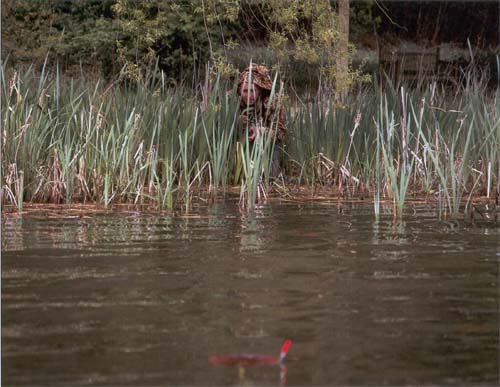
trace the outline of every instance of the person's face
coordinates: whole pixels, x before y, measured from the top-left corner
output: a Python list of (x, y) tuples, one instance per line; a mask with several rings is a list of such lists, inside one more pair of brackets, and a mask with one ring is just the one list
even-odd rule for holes
[(259, 87), (254, 85), (247, 82), (246, 82), (242, 85), (241, 92), (242, 101), (251, 105), (255, 104), (255, 101), (259, 98), (260, 94), (260, 89)]

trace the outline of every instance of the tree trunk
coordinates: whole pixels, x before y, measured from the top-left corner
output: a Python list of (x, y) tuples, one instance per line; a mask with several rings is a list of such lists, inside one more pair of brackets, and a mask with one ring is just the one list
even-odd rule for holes
[(337, 92), (344, 94), (348, 86), (348, 75), (349, 67), (348, 69), (349, 60), (348, 56), (349, 28), (349, 0), (338, 0), (339, 29), (340, 35), (339, 50), (339, 54), (337, 58), (337, 75), (336, 86)]

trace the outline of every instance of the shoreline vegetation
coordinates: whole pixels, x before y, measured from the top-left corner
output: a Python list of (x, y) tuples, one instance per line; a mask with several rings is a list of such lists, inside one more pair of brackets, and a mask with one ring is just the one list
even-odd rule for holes
[(475, 202), (490, 203), (497, 209), (500, 187), (500, 90), (488, 90), (486, 74), (470, 66), (454, 84), (425, 79), (395, 85), (386, 77), (355, 89), (340, 99), (324, 94), (303, 98), (288, 98), (286, 104), (288, 133), (283, 154), (283, 176), (271, 180), (270, 169), (273, 141), (264, 135), (252, 147), (239, 125), (239, 103), (234, 82), (215, 75), (201, 84), (196, 90), (180, 87), (173, 89), (156, 69), (148, 83), (116, 82), (110, 84), (63, 77), (57, 65), (53, 68), (15, 70), (1, 64), (2, 152), (2, 204), (23, 211), (23, 203), (79, 205), (86, 202), (104, 208), (125, 204), (139, 208), (147, 207), (160, 211), (188, 211), (194, 202), (221, 200), (239, 195), (241, 208), (248, 210), (272, 198), (287, 200), (323, 197), (349, 201), (362, 199), (372, 203), (375, 216), (380, 214), (383, 203), (391, 202), (394, 217), (401, 217), (407, 203), (416, 200), (425, 200), (438, 206), (440, 213), (451, 216), (470, 213)]

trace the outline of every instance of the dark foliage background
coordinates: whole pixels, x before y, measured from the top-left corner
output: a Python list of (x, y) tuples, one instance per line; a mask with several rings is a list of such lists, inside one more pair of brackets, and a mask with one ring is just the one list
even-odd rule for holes
[[(2, 57), (11, 66), (34, 64), (42, 67), (48, 52), (50, 61), (59, 63), (61, 69), (70, 75), (76, 75), (83, 71), (88, 75), (110, 79), (125, 69), (130, 76), (138, 76), (140, 67), (151, 68), (158, 61), (158, 66), (171, 81), (190, 79), (203, 74), (208, 58), (214, 61), (223, 56), (234, 61), (242, 58), (241, 51), (233, 50), (237, 46), (257, 51), (268, 44), (271, 19), (266, 6), (267, 1), (201, 0), (140, 1), (134, 0), (3, 0), (2, 5)], [(350, 20), (350, 39), (356, 45), (375, 50), (382, 41), (397, 44), (402, 39), (430, 45), (451, 41), (465, 46), (468, 39), (475, 47), (491, 49), (499, 46), (500, 1), (377, 1), (351, 1)], [(336, 1), (332, 0), (331, 5), (335, 8)]]

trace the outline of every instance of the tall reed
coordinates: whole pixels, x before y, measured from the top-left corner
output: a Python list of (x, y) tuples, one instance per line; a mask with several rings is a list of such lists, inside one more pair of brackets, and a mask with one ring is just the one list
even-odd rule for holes
[[(265, 133), (252, 143), (240, 126), (240, 103), (235, 84), (216, 76), (199, 92), (180, 87), (170, 90), (159, 76), (148, 83), (113, 83), (108, 85), (62, 76), (57, 65), (51, 69), (47, 64), (38, 72), (32, 67), (16, 70), (3, 63), (0, 68), (2, 116), (2, 200), (22, 209), (23, 202), (51, 202), (60, 203), (93, 202), (108, 206), (118, 203), (155, 206), (160, 209), (172, 210), (180, 205), (188, 209), (193, 198), (206, 196), (214, 199), (225, 195), (229, 186), (240, 186), (240, 196), (248, 209), (269, 194), (274, 137)], [(395, 215), (401, 216), (408, 198), (418, 196), (443, 204), (446, 214), (457, 214), (466, 210), (473, 198), (479, 196), (490, 198), (500, 189), (500, 107), (498, 90), (489, 91), (483, 74), (469, 70), (454, 88), (433, 81), (419, 82), (414, 88), (402, 83), (396, 88), (389, 80), (353, 92), (339, 105), (337, 101), (321, 95), (305, 100), (297, 98), (286, 103), (288, 134), (285, 140), (285, 172), (288, 182), (307, 186), (312, 193), (318, 188), (347, 197), (369, 193), (375, 199), (374, 212), (380, 212), (380, 202), (386, 199), (393, 200)], [(274, 79), (272, 98), (283, 98), (284, 90)]]

